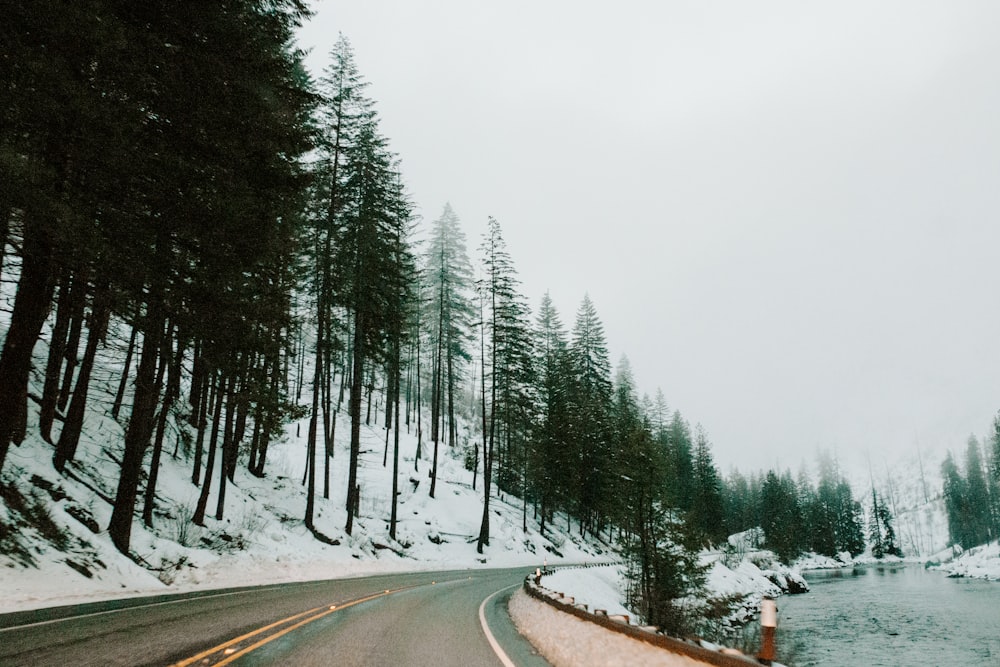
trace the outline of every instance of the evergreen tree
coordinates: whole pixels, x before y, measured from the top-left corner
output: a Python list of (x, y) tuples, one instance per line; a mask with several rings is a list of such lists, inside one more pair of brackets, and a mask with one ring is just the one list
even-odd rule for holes
[(569, 364), (566, 335), (558, 314), (547, 292), (542, 299), (536, 320), (535, 333), (535, 347), (538, 356), (536, 377), (538, 404), (538, 419), (533, 433), (531, 466), (532, 484), (540, 505), (540, 527), (543, 534), (550, 514), (558, 508), (568, 509), (571, 495), (576, 487), (571, 483), (574, 471), (571, 456), (571, 444), (566, 436), (569, 419)]
[(527, 307), (517, 289), (517, 277), (498, 222), (490, 217), (487, 232), (481, 247), (485, 274), (483, 287), (488, 306), (489, 372), (490, 376), (488, 432), (484, 471), (484, 499), (483, 514), (477, 546), (479, 554), (490, 539), (489, 506), (494, 460), (498, 452), (501, 458), (498, 473), (498, 483), (508, 476), (506, 481), (512, 487), (518, 466), (523, 471), (529, 427), (532, 421), (532, 403), (531, 388), (533, 384), (532, 353)]
[(950, 451), (949, 450), (942, 464), (943, 492), (948, 523), (950, 540), (954, 543), (967, 548), (973, 546), (967, 527), (967, 492), (966, 483)]
[(665, 445), (667, 452), (669, 470), (668, 484), (671, 490), (671, 501), (674, 506), (684, 511), (690, 510), (693, 502), (693, 488), (694, 472), (693, 449), (690, 428), (679, 411), (674, 411), (665, 434)]
[(577, 313), (569, 350), (571, 372), (570, 397), (570, 436), (575, 444), (575, 477), (579, 486), (575, 510), (580, 523), (581, 535), (588, 531), (596, 534), (599, 530), (603, 511), (607, 506), (611, 484), (609, 465), (611, 455), (609, 450), (611, 391), (610, 366), (603, 326), (589, 297), (585, 296)]
[(391, 325), (395, 287), (394, 244), (400, 222), (394, 212), (398, 206), (395, 174), (385, 140), (379, 133), (375, 114), (371, 112), (361, 125), (353, 145), (349, 148), (345, 169), (345, 187), (348, 197), (344, 213), (336, 223), (333, 248), (334, 301), (350, 311), (352, 322), (349, 414), (351, 422), (350, 451), (346, 508), (348, 514), (344, 532), (352, 534), (354, 518), (359, 509), (358, 461), (360, 453), (361, 407), (365, 375), (371, 364), (385, 357), (387, 332)]
[(785, 562), (789, 563), (801, 553), (800, 533), (802, 526), (802, 518), (797, 489), (790, 473), (786, 472), (780, 476), (771, 469), (766, 475), (761, 490), (761, 505), (760, 509), (761, 523), (765, 535), (766, 545), (771, 549)]
[(967, 445), (965, 461), (965, 483), (967, 515), (965, 519), (967, 526), (969, 546), (984, 544), (992, 539), (992, 523), (990, 513), (991, 505), (985, 469), (978, 439), (974, 436), (970, 436)]
[(696, 429), (696, 438), (693, 462), (693, 489), (691, 506), (688, 517), (692, 530), (708, 543), (718, 543), (726, 538), (721, 484), (718, 471), (715, 466), (708, 438), (703, 428), (699, 425)]
[(988, 481), (989, 493), (991, 501), (993, 533), (995, 538), (1000, 536), (1000, 413), (993, 420), (993, 431), (990, 439), (991, 445), (991, 451), (988, 462)]
[[(424, 258), (424, 274), (427, 279), (426, 321), (432, 326), (429, 338), (432, 352), (431, 387), (431, 439), (434, 444), (434, 456), (431, 475), (431, 497), (435, 491), (437, 475), (438, 443), (444, 440), (453, 446), (456, 436), (455, 403), (456, 390), (464, 376), (464, 367), (470, 360), (470, 330), (473, 311), (468, 292), (472, 282), (472, 270), (466, 253), (465, 238), (458, 219), (450, 205), (446, 204), (441, 216), (433, 223)], [(446, 416), (447, 434), (443, 433)]]

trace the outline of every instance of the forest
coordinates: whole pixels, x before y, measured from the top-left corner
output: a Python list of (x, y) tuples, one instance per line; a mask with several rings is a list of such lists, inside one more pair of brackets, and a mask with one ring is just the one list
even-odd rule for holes
[[(380, 412), (387, 429), (386, 455), (400, 478), (399, 431), (415, 429), (430, 466), (429, 495), (436, 494), (437, 462), (444, 448), (459, 448), (482, 490), (482, 519), (476, 549), (490, 545), (490, 498), (499, 493), (516, 496), (543, 526), (562, 517), (581, 534), (619, 544), (636, 568), (636, 603), (650, 623), (667, 625), (672, 605), (698, 582), (697, 549), (724, 544), (727, 535), (761, 526), (765, 545), (787, 561), (804, 552), (899, 554), (889, 503), (873, 490), (868, 517), (833, 459), (820, 458), (818, 481), (779, 470), (748, 476), (719, 473), (706, 431), (669, 408), (661, 390), (652, 398), (639, 391), (626, 357), (613, 367), (597, 307), (585, 295), (568, 327), (546, 293), (533, 313), (497, 220), (491, 218), (471, 252), (457, 213), (447, 204), (436, 219), (421, 226), (406, 189), (400, 158), (392, 151), (346, 37), (335, 41), (322, 77), (309, 76), (292, 36), (309, 12), (301, 2), (144, 3), (85, 0), (68, 4), (36, 2), (9, 5), (2, 25), (0, 157), (0, 279), (11, 300), (0, 358), (0, 468), (33, 423), (51, 449), (54, 469), (71, 475), (100, 350), (111, 350), (122, 359), (109, 414), (125, 428), (125, 444), (108, 532), (118, 549), (128, 556), (134, 520), (151, 525), (169, 415), (188, 422), (194, 437), (176, 444), (200, 493), (193, 523), (225, 516), (227, 487), (239, 466), (259, 477), (268, 475), (268, 451), (290, 421), (308, 417), (307, 493), (301, 521), (320, 540), (329, 539), (314, 525), (314, 497), (329, 494), (333, 438), (338, 422), (351, 433), (349, 476), (345, 532), (350, 536), (362, 491), (357, 476), (361, 425)], [(945, 462), (946, 494), (958, 514), (980, 506), (987, 480)], [(978, 541), (998, 515), (994, 501), (992, 519), (954, 537), (962, 543)], [(476, 424), (474, 441), (459, 438), (460, 423)], [(995, 453), (990, 496), (998, 499)], [(396, 535), (395, 487), (389, 535)]]

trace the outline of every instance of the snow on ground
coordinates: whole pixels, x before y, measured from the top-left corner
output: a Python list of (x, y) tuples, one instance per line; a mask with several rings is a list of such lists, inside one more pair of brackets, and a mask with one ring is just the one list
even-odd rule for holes
[(848, 552), (839, 553), (836, 559), (825, 555), (810, 552), (796, 559), (793, 566), (800, 571), (826, 569), (836, 569), (851, 566), (854, 561)]
[(1000, 543), (994, 542), (989, 544), (973, 548), (962, 553), (949, 563), (935, 567), (946, 572), (953, 577), (968, 577), (1000, 581)]
[[(518, 629), (554, 667), (572, 667), (598, 664), (610, 667), (641, 665), (671, 667), (694, 667), (707, 664), (687, 657), (675, 654), (582, 620), (530, 597), (522, 590), (518, 590), (511, 598), (509, 605), (510, 613)], [(548, 576), (542, 583), (548, 587)]]
[(590, 612), (600, 609), (611, 615), (635, 615), (624, 606), (624, 582), (622, 568), (618, 564), (599, 567), (575, 567), (559, 568), (553, 573), (542, 578), (542, 586), (550, 590), (560, 592), (574, 597), (577, 604), (586, 604)]
[[(763, 597), (776, 597), (784, 593), (808, 590), (808, 585), (797, 570), (782, 566), (772, 552), (759, 550), (745, 555), (738, 562), (727, 564), (725, 555), (715, 552), (703, 552), (701, 559), (706, 568), (706, 592), (709, 598), (730, 600), (733, 604), (731, 613), (718, 621), (723, 632), (737, 628), (753, 620), (759, 612)], [(542, 578), (541, 586), (573, 597), (576, 603), (587, 605), (589, 610), (604, 609), (607, 613), (628, 615), (632, 624), (640, 624), (643, 620), (626, 606), (626, 583), (624, 565), (611, 564), (597, 567), (563, 567)]]

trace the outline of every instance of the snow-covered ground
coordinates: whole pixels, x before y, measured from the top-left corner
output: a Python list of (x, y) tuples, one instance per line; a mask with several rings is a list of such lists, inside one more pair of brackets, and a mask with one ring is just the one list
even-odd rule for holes
[(511, 598), (509, 608), (512, 617), (518, 629), (554, 667), (576, 667), (580, 665), (603, 665), (610, 667), (641, 665), (669, 667), (696, 667), (706, 664), (684, 656), (680, 656), (601, 627), (560, 611), (542, 602), (532, 598), (522, 591), (518, 591)]
[[(775, 597), (793, 591), (808, 591), (808, 585), (797, 570), (781, 565), (770, 551), (756, 551), (729, 567), (720, 553), (702, 553), (702, 563), (707, 567), (706, 580), (706, 594), (710, 599), (729, 599), (734, 604), (731, 613), (719, 621), (721, 633), (739, 628), (757, 617), (763, 597)], [(626, 606), (626, 582), (624, 565), (616, 564), (596, 567), (558, 567), (555, 572), (542, 578), (541, 585), (548, 589), (572, 596), (577, 604), (585, 604), (590, 611), (604, 610), (609, 614), (628, 615), (632, 624), (640, 624), (644, 621)]]
[(951, 561), (935, 567), (954, 577), (966, 577), (986, 579), (1000, 582), (1000, 543), (994, 542), (989, 544), (970, 549), (961, 553)]

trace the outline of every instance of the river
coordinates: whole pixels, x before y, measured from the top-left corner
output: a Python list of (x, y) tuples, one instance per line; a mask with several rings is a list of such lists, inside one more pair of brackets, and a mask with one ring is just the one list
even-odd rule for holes
[(784, 596), (779, 599), (778, 658), (796, 667), (887, 666), (945, 667), (978, 666), (1000, 667), (1000, 583), (971, 579), (952, 579), (939, 572), (925, 570), (921, 567), (896, 565), (804, 573), (812, 590), (804, 595)]

